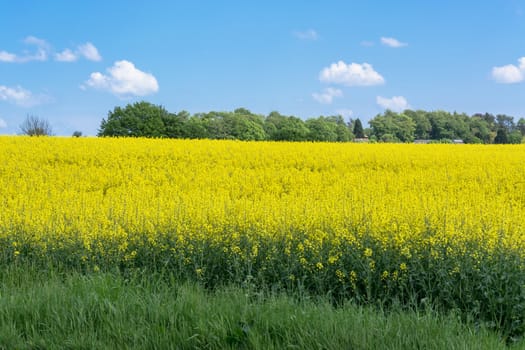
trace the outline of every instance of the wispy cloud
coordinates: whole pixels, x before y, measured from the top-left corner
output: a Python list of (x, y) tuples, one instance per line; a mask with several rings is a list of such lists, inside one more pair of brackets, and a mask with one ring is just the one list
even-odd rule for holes
[(0, 51), (0, 62), (15, 63), (23, 63), (33, 61), (46, 61), (48, 58), (48, 54), (50, 51), (50, 46), (45, 40), (37, 38), (33, 36), (27, 36), (23, 42), (27, 45), (36, 47), (33, 52), (25, 52), (22, 54), (18, 54), (12, 53), (5, 51)]
[(55, 60), (61, 62), (73, 62), (77, 60), (78, 59), (78, 55), (69, 49), (66, 49), (61, 52), (55, 54)]
[(35, 95), (30, 91), (19, 86), (15, 87), (9, 87), (0, 85), (0, 101), (4, 101), (15, 104), (19, 106), (26, 107), (30, 107), (46, 103), (50, 101), (50, 97), (46, 95)]
[(77, 60), (82, 57), (88, 60), (93, 61), (101, 61), (102, 58), (96, 47), (92, 43), (88, 42), (87, 43), (77, 46), (76, 50), (74, 51), (68, 48), (60, 52), (55, 54), (55, 60), (62, 62), (73, 62)]
[(78, 47), (78, 53), (85, 58), (91, 61), (101, 61), (102, 59), (101, 55), (99, 54), (98, 50), (92, 43), (88, 42), (84, 44), (79, 46)]
[(343, 117), (346, 118), (350, 118), (354, 114), (352, 110), (350, 109), (340, 109), (336, 110), (336, 114), (337, 113)]
[(343, 96), (343, 92), (339, 89), (331, 88), (326, 88), (320, 93), (313, 93), (312, 96), (317, 102), (324, 104), (330, 104), (332, 103), (334, 98), (337, 97), (341, 97)]
[(340, 84), (348, 86), (365, 86), (380, 85), (385, 82), (384, 78), (377, 72), (374, 69), (371, 64), (365, 63), (362, 64), (354, 63), (347, 64), (341, 60), (323, 69), (319, 74), (319, 78), (321, 82)]
[(382, 108), (387, 109), (398, 112), (400, 112), (406, 109), (409, 109), (410, 107), (405, 97), (401, 96), (394, 96), (391, 98), (386, 98), (381, 96), (377, 96), (376, 99), (377, 104), (381, 106)]
[(27, 50), (21, 53), (14, 53), (3, 50), (0, 50), (0, 62), (9, 63), (25, 63), (33, 61), (47, 61), (51, 55), (58, 62), (73, 62), (82, 57), (91, 61), (100, 61), (102, 58), (97, 49), (92, 43), (88, 42), (79, 46), (74, 50), (67, 48), (60, 52), (54, 52), (51, 45), (45, 40), (32, 36), (28, 36), (23, 41), (25, 45), (32, 46), (34, 50), (27, 51)]
[(367, 47), (371, 47), (375, 45), (373, 41), (364, 40), (366, 41), (361, 41), (360, 45), (363, 46)]
[(134, 64), (129, 61), (124, 60), (115, 62), (113, 66), (107, 69), (108, 75), (97, 72), (91, 73), (90, 78), (80, 87), (84, 89), (87, 87), (108, 91), (120, 97), (132, 96), (143, 96), (155, 93), (159, 90), (159, 86), (157, 80), (152, 74), (144, 72), (136, 68)]
[(7, 128), (7, 124), (1, 117), (0, 119), (0, 129), (5, 128)]
[(522, 82), (525, 78), (525, 57), (518, 58), (518, 65), (509, 64), (502, 66), (497, 66), (492, 68), (492, 77), (496, 82), (505, 84), (509, 84)]
[(398, 39), (390, 37), (381, 37), (380, 40), (383, 45), (393, 48), (399, 48), (403, 47), (408, 46), (408, 43), (400, 42)]
[(314, 30), (312, 29), (308, 29), (310, 30), (302, 31), (294, 31), (294, 36), (302, 40), (310, 40), (314, 41), (318, 39), (319, 37), (318, 33)]

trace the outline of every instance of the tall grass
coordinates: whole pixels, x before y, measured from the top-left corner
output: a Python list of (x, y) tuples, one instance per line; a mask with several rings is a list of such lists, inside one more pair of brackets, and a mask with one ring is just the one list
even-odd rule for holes
[(211, 292), (195, 284), (182, 283), (156, 275), (124, 277), (117, 273), (61, 273), (25, 267), (10, 267), (1, 269), (0, 300), (0, 349), (280, 349), (284, 348), (299, 349), (506, 349), (505, 344), (497, 334), (463, 323), (453, 315), (437, 314), (430, 310), (422, 312), (393, 310), (389, 312), (348, 303), (335, 309), (326, 299), (294, 298), (282, 294), (264, 295), (248, 288), (223, 287)]

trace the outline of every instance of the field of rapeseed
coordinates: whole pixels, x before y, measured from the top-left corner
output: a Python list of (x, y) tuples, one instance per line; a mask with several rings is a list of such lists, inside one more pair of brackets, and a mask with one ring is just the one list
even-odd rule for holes
[(489, 146), (239, 142), (235, 141), (0, 137), (0, 263), (4, 265), (25, 263), (85, 271), (161, 271), (177, 278), (196, 281), (208, 287), (234, 283), (260, 290), (277, 290), (330, 296), (336, 303), (349, 299), (365, 304), (420, 306), (430, 305), (445, 310), (457, 310), (509, 336), (523, 335), (525, 327), (525, 146)]

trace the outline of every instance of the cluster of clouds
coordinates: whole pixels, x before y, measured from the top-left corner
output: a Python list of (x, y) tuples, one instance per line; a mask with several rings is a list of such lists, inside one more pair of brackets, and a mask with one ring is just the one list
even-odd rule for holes
[[(385, 81), (384, 77), (378, 72), (374, 68), (370, 63), (346, 63), (342, 60), (322, 69), (319, 74), (319, 80), (324, 83), (341, 85), (351, 87), (359, 87), (383, 85)], [(388, 109), (395, 111), (401, 111), (410, 107), (406, 98), (402, 96), (394, 96), (390, 98), (376, 96), (376, 102), (381, 108)], [(313, 93), (312, 96), (317, 102), (324, 104), (331, 104), (335, 98), (343, 97), (343, 90), (333, 87), (323, 88), (321, 93)]]
[(53, 57), (55, 61), (64, 62), (73, 62), (77, 60), (81, 57), (91, 61), (101, 61), (102, 58), (97, 49), (92, 43), (88, 42), (78, 46), (73, 50), (69, 48), (64, 49), (62, 52), (55, 52), (50, 44), (45, 40), (32, 36), (28, 36), (23, 40), (24, 44), (34, 48), (32, 51), (25, 51), (20, 54), (0, 50), (0, 62), (9, 63), (25, 63), (33, 61), (46, 61)]
[[(366, 62), (362, 63), (350, 62), (349, 64), (341, 60), (322, 69), (319, 74), (319, 81), (323, 83), (348, 87), (365, 87), (381, 85), (385, 84), (385, 79), (382, 74), (375, 70), (372, 64)], [(509, 64), (501, 66), (496, 66), (492, 68), (491, 75), (492, 79), (498, 83), (505, 84), (513, 84), (525, 81), (525, 56), (517, 59), (517, 64)], [(390, 97), (376, 96), (376, 104), (382, 108), (397, 111), (402, 111), (411, 107), (407, 100), (404, 96), (394, 96)], [(320, 92), (316, 92), (311, 95), (314, 100), (322, 104), (332, 104), (336, 98), (340, 98), (344, 96), (344, 92), (340, 88), (332, 87), (326, 87)], [(393, 37), (381, 37), (378, 42), (384, 46), (395, 49), (400, 48), (407, 47), (408, 43), (399, 40)], [(297, 38), (305, 40), (315, 40), (320, 36), (313, 30), (293, 33)], [(361, 46), (373, 46), (377, 43), (373, 41), (362, 41)], [(346, 115), (352, 115), (352, 110), (345, 110)]]
[(44, 94), (36, 95), (30, 91), (19, 86), (11, 87), (0, 85), (0, 101), (10, 102), (22, 107), (30, 107), (48, 102), (50, 99), (50, 97)]
[[(318, 76), (319, 81), (326, 84), (330, 84), (339, 85), (347, 87), (367, 87), (381, 85), (385, 84), (385, 79), (371, 64), (366, 62), (362, 63), (353, 62), (349, 63), (340, 60), (326, 67), (321, 70)], [(405, 97), (401, 96), (394, 96), (390, 98), (376, 96), (376, 102), (381, 108), (397, 111), (401, 111), (410, 107)], [(319, 92), (312, 93), (312, 98), (316, 101), (322, 104), (332, 104), (335, 98), (343, 97), (344, 93), (341, 89), (333, 87), (328, 87)], [(379, 42), (383, 45), (392, 48), (400, 48), (408, 46), (408, 44), (392, 37), (381, 37)], [(315, 31), (310, 30), (306, 32), (295, 32), (297, 38), (315, 40), (318, 36)], [(354, 113), (349, 109), (340, 109), (336, 111), (343, 116), (350, 116)], [(373, 46), (375, 42), (363, 42), (362, 45), (367, 46)]]
[[(132, 62), (125, 60), (115, 61), (112, 66), (106, 69), (106, 75), (97, 71), (90, 74), (88, 79), (80, 87), (85, 90), (91, 88), (109, 92), (119, 97), (143, 96), (155, 93), (160, 89), (157, 80), (152, 74), (141, 71)], [(16, 53), (0, 50), (0, 63), (22, 64), (35, 61), (42, 62), (52, 60), (59, 62), (75, 62), (81, 59), (93, 62), (102, 62), (102, 57), (95, 45), (90, 42), (83, 43), (73, 48), (66, 48), (60, 51), (55, 51), (47, 41), (33, 36), (28, 36), (22, 42), (31, 49)], [(0, 85), (0, 101), (9, 102), (22, 107), (29, 107), (47, 102), (52, 99), (44, 94), (35, 94), (20, 86), (10, 86)], [(6, 127), (5, 121), (0, 119), (0, 128)]]

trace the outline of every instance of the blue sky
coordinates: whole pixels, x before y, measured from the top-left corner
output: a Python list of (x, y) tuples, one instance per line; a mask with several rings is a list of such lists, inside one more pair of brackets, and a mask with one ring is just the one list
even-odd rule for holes
[(56, 135), (70, 135), (77, 129), (85, 135), (95, 135), (102, 119), (115, 107), (143, 100), (162, 105), (171, 112), (186, 110), (190, 112), (227, 111), (242, 107), (264, 115), (274, 110), (305, 119), (322, 115), (342, 114), (345, 118), (359, 118), (365, 123), (386, 108), (401, 110), (405, 108), (464, 112), (470, 114), (481, 112), (525, 117), (525, 0), (445, 1), (222, 1), (65, 1), (0, 0), (0, 134), (19, 134), (19, 125), (28, 114), (49, 120)]

